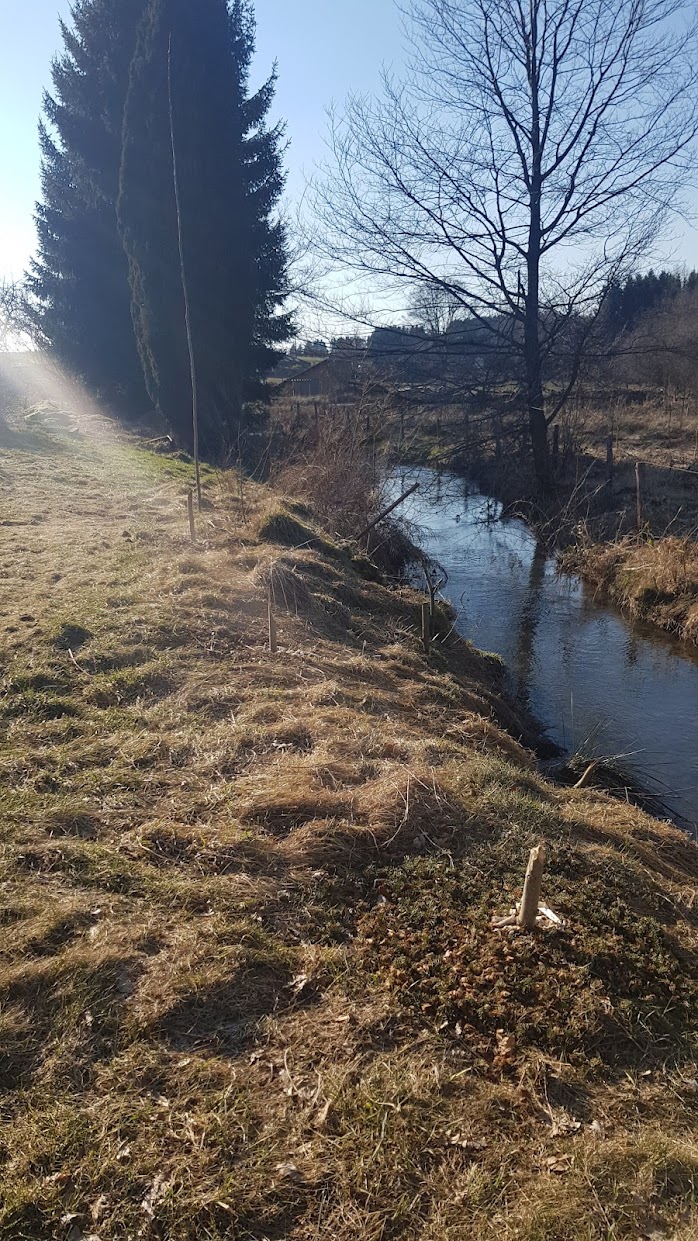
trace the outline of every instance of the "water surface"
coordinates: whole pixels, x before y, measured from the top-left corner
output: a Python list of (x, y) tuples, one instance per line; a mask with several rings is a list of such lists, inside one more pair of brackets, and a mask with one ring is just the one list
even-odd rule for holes
[(418, 543), (447, 569), (449, 577), (443, 592), (458, 610), (457, 629), (482, 649), (497, 652), (506, 660), (514, 694), (546, 727), (550, 736), (567, 750), (611, 757), (622, 756), (622, 765), (646, 787), (656, 792), (668, 811), (695, 826), (698, 822), (698, 649), (648, 625), (630, 623), (613, 606), (602, 603), (576, 578), (558, 574), (556, 565), (528, 527), (519, 519), (499, 520), (501, 506), (458, 475), (423, 468), (398, 471), (391, 482), (396, 494), (419, 479), (420, 489), (400, 510), (415, 526)]

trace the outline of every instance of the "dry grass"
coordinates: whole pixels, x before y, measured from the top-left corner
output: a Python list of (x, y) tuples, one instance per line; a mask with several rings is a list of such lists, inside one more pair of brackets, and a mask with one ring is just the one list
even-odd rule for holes
[(653, 394), (651, 390), (635, 401), (630, 391), (625, 399), (606, 402), (602, 406), (597, 402), (582, 399), (571, 413), (582, 436), (584, 447), (605, 457), (605, 437), (613, 431), (616, 457), (622, 462), (639, 460), (660, 469), (674, 468), (678, 470), (696, 468), (698, 461), (698, 406), (693, 395), (669, 392)]
[(634, 617), (652, 622), (689, 641), (698, 642), (698, 545), (693, 539), (668, 537), (655, 541), (629, 537), (610, 544), (583, 544), (561, 558), (563, 567), (582, 576)]
[[(376, 414), (369, 401), (364, 409), (361, 401), (351, 405), (335, 405), (328, 411), (324, 404), (312, 400), (303, 402), (276, 402), (273, 408), (274, 419), (280, 439), (278, 460), (272, 470), (272, 484), (281, 494), (299, 496), (310, 504), (325, 528), (340, 538), (355, 536), (364, 529), (381, 509), (380, 474), (375, 471), (375, 430), (371, 431), (371, 413)], [(385, 428), (378, 425), (381, 434)]]
[[(3, 595), (0, 796), (3, 830), (0, 857), (0, 1239), (168, 1239), (432, 1241), (561, 1241), (696, 1236), (695, 1047), (698, 852), (679, 832), (601, 794), (553, 788), (538, 775), (533, 757), (496, 720), (516, 721), (500, 699), (493, 664), (457, 638), (437, 643), (430, 666), (419, 651), (416, 595), (383, 587), (317, 526), (316, 515), (237, 478), (208, 476), (197, 546), (188, 543), (184, 463), (144, 451), (96, 419), (76, 432), (14, 423), (0, 451)], [(544, 838), (552, 854), (546, 896), (565, 919), (564, 930), (511, 939), (492, 934), (488, 919), (514, 900), (531, 843)], [(266, 648), (267, 589), (277, 596), (281, 652), (272, 660)], [(298, 542), (274, 513), (310, 531)]]

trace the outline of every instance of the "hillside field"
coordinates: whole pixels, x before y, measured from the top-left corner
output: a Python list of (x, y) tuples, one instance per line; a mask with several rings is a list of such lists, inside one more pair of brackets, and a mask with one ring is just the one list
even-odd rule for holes
[[(698, 1237), (696, 1108), (698, 1104), (698, 849), (678, 830), (600, 792), (559, 788), (543, 779), (503, 690), (500, 664), (453, 634), (444, 609), (429, 662), (418, 639), (419, 594), (383, 583), (363, 554), (319, 527), (303, 496), (282, 496), (233, 472), (204, 471), (205, 505), (190, 543), (185, 500), (191, 464), (125, 433), (96, 411), (15, 404), (0, 421), (0, 732), (0, 1240), (237, 1241), (598, 1241)], [(542, 840), (549, 847), (544, 898), (563, 922), (531, 933), (496, 932), (490, 922), (517, 900), (530, 848)], [(280, 651), (268, 650), (267, 599), (272, 589)]]

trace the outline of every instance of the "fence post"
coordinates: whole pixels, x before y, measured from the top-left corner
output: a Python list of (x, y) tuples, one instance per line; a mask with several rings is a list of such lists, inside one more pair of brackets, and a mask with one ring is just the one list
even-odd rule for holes
[(187, 494), (187, 503), (190, 533), (191, 543), (196, 541), (193, 493), (192, 488), (189, 488)]
[(613, 486), (614, 470), (614, 458), (613, 435), (612, 433), (607, 436), (607, 451), (606, 455), (607, 473), (607, 482), (610, 490)]
[(271, 654), (274, 655), (277, 653), (277, 627), (276, 620), (273, 609), (273, 598), (271, 588), (268, 593), (268, 621), (269, 649)]
[(431, 635), (431, 619), (430, 604), (427, 602), (422, 604), (422, 639), (425, 655), (428, 657), (430, 653)]

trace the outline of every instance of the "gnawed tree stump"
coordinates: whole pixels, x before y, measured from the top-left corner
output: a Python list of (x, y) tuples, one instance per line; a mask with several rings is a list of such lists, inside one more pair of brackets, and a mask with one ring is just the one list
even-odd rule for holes
[(545, 844), (543, 843), (531, 849), (525, 878), (521, 902), (518, 917), (518, 925), (523, 929), (535, 929), (541, 895), (543, 874), (545, 859)]

